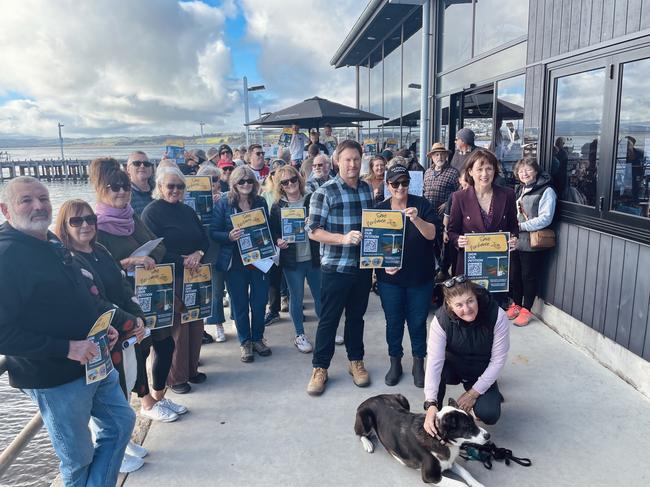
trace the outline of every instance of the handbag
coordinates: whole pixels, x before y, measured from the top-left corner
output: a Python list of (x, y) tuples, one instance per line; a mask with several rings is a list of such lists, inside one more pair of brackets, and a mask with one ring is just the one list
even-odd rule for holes
[(555, 247), (556, 238), (554, 230), (549, 228), (545, 228), (537, 231), (530, 232), (530, 242), (531, 248), (536, 249), (546, 249)]

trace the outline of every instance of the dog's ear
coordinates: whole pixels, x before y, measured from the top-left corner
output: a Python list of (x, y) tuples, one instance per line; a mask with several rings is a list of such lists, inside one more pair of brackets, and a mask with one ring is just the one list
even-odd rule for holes
[(449, 398), (448, 405), (455, 408), (458, 408), (458, 404), (457, 403), (453, 398)]

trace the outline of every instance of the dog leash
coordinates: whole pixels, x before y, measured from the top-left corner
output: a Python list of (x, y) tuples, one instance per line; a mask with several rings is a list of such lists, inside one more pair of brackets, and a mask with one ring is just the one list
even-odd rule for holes
[(497, 447), (494, 443), (490, 442), (483, 445), (468, 443), (462, 445), (460, 456), (467, 460), (476, 460), (481, 461), (486, 469), (492, 469), (492, 460), (502, 461), (509, 466), (511, 461), (525, 467), (529, 467), (533, 464), (530, 459), (517, 457), (513, 455), (511, 450)]

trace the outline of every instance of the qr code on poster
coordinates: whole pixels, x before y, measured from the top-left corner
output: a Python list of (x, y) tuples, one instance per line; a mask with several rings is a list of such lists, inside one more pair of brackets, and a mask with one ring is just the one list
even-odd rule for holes
[(370, 253), (375, 253), (377, 252), (378, 244), (378, 239), (364, 239), (363, 246), (363, 252), (367, 254)]
[(252, 247), (252, 244), (250, 236), (246, 235), (240, 238), (240, 244), (242, 249), (244, 250), (248, 249)]
[(473, 263), (468, 263), (467, 275), (470, 276), (478, 276), (482, 275), (482, 263), (480, 262), (471, 262)]
[(147, 313), (151, 311), (151, 297), (138, 297), (138, 300), (141, 308), (144, 313)]
[(196, 293), (189, 293), (184, 296), (184, 304), (189, 307), (190, 306), (194, 306), (196, 301)]

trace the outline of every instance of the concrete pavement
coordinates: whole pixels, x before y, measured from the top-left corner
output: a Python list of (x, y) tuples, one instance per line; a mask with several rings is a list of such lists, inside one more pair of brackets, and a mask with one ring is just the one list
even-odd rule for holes
[[(315, 399), (304, 392), (311, 372), (311, 355), (300, 354), (292, 343), (293, 327), (286, 312), (282, 321), (267, 328), (266, 337), (274, 355), (246, 364), (239, 362), (239, 348), (232, 322), (226, 324), (228, 342), (204, 346), (201, 355), (202, 369), (208, 376), (206, 383), (193, 386), (192, 393), (181, 396), (169, 393), (170, 398), (191, 408), (189, 413), (173, 424), (153, 423), (143, 445), (151, 451), (143, 468), (127, 477), (126, 487), (171, 486), (337, 486), (395, 486), (422, 485), (419, 472), (400, 465), (379, 445), (373, 455), (364, 452), (353, 431), (356, 406), (366, 398), (381, 393), (401, 393), (409, 399), (412, 411), (421, 412), (423, 392), (413, 386), (408, 339), (405, 335), (405, 375), (396, 387), (387, 387), (382, 380), (389, 366), (384, 336), (385, 322), (378, 297), (371, 295), (365, 328), (366, 364), (374, 383), (367, 389), (356, 388), (348, 374), (345, 348), (337, 345), (326, 393)], [(599, 486), (638, 487), (650, 485), (650, 401), (618, 377), (575, 348), (537, 320), (525, 328), (511, 327), (511, 353), (499, 383), (505, 398), (500, 423), (487, 428), (497, 446), (510, 448), (516, 456), (532, 458), (533, 466), (528, 468), (496, 462), (490, 472), (477, 462), (461, 462), (484, 486)], [(313, 341), (316, 325), (312, 303), (306, 303), (306, 333)], [(449, 387), (447, 392), (457, 398), (461, 387)]]

